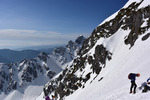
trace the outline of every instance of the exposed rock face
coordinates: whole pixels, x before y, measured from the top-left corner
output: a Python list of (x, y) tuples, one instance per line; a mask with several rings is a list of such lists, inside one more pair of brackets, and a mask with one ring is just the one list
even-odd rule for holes
[[(129, 35), (130, 36), (127, 36), (125, 40), (124, 39), (126, 45), (130, 44), (131, 48), (133, 46), (139, 35), (141, 35), (146, 32), (145, 31), (149, 29), (150, 25), (150, 6), (148, 6), (144, 8), (138, 9), (138, 6), (144, 1), (139, 2), (141, 3), (135, 3), (137, 2), (132, 3), (129, 7), (121, 9), (118, 13), (118, 15), (113, 19), (101, 25), (94, 29), (91, 36), (87, 39), (86, 38), (85, 42), (82, 47), (83, 48), (81, 52), (82, 54), (86, 53), (94, 46), (98, 39), (104, 37), (102, 38), (107, 38), (111, 36), (121, 27), (125, 30), (130, 29), (131, 31)], [(143, 27), (141, 27), (143, 23), (145, 23), (147, 24)]]
[(150, 37), (150, 33), (149, 33), (144, 36), (142, 38), (143, 41), (149, 38)]
[[(139, 9), (136, 11), (137, 8), (140, 3), (139, 4), (133, 3), (132, 4), (130, 7), (130, 10), (129, 8), (127, 9), (123, 9), (122, 11), (127, 13), (124, 14), (128, 17), (124, 19), (124, 24), (123, 22), (124, 26), (121, 28), (125, 29), (129, 28), (131, 31), (130, 33), (125, 40), (125, 44), (130, 44), (131, 46), (132, 47), (138, 38), (140, 34), (141, 35), (144, 34), (146, 30), (148, 30), (150, 27), (150, 6), (144, 7), (146, 8)], [(146, 23), (146, 25), (144, 26), (141, 25), (144, 23)], [(144, 19), (148, 19), (146, 20), (144, 22)]]
[[(50, 81), (51, 82), (47, 84), (44, 89), (45, 95), (47, 95), (49, 93), (55, 92), (55, 95), (60, 97), (61, 100), (64, 96), (68, 96), (69, 95), (79, 88), (84, 88), (84, 84), (90, 79), (90, 76), (92, 73), (98, 75), (102, 69), (103, 68), (105, 67), (106, 61), (107, 60), (111, 60), (111, 56), (112, 54), (108, 51), (106, 49), (103, 45), (97, 45), (94, 56), (79, 56), (75, 59), (74, 60), (73, 64), (71, 65), (70, 69), (68, 69), (66, 68), (59, 77), (55, 79)], [(84, 73), (85, 68), (85, 64), (87, 64), (87, 63), (91, 65), (91, 72), (90, 72), (85, 75), (83, 75)], [(79, 76), (76, 76), (76, 72), (78, 72), (83, 73)]]
[[(131, 4), (126, 8), (122, 8), (118, 13), (115, 18), (114, 18), (95, 28), (90, 37), (84, 41), (83, 45), (80, 50), (76, 58), (74, 59), (72, 64), (68, 67), (56, 78), (47, 83), (44, 88), (44, 93), (47, 94), (51, 93), (53, 94), (61, 100), (66, 96), (70, 95), (71, 94), (75, 91), (80, 88), (84, 88), (85, 87), (85, 83), (89, 81), (90, 79), (90, 83), (98, 76), (106, 65), (106, 62), (112, 59), (112, 55), (114, 55), (102, 44), (96, 44), (98, 40), (108, 38), (116, 33), (119, 29), (126, 30), (130, 30), (130, 32), (124, 39), (124, 45), (130, 45), (130, 48), (132, 48), (139, 37), (140, 35), (144, 35), (142, 39), (143, 41), (149, 38), (150, 33), (145, 34), (145, 31), (149, 29), (150, 21), (150, 6), (148, 6), (144, 8), (138, 9), (138, 6), (143, 2), (142, 0), (139, 4), (135, 2)], [(89, 50), (96, 51), (92, 54), (90, 54)], [(92, 79), (91, 80), (91, 75), (95, 75), (96, 76)], [(104, 78), (102, 77), (98, 80), (100, 81)], [(90, 66), (90, 70), (89, 67), (86, 66)]]

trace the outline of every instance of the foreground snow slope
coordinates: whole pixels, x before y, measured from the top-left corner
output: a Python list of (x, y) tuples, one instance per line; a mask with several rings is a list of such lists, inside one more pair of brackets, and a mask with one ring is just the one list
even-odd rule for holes
[[(112, 60), (106, 62), (107, 64), (106, 66), (95, 80), (91, 83), (86, 84), (84, 89), (81, 89), (81, 88), (76, 91), (71, 95), (64, 100), (68, 100), (116, 100), (149, 100), (150, 98), (150, 92), (144, 94), (140, 92), (142, 91), (138, 89), (137, 88), (137, 92), (135, 95), (131, 94), (129, 94), (130, 82), (127, 77), (130, 72), (140, 73), (142, 75), (136, 80), (138, 87), (142, 84), (142, 83), (146, 81), (149, 76), (150, 78), (150, 39), (144, 40), (146, 41), (141, 41), (144, 35), (139, 36), (134, 45), (131, 49), (129, 49), (129, 45), (125, 45), (124, 42), (124, 38), (129, 34), (130, 30), (125, 30), (119, 29), (116, 33), (109, 38), (102, 41), (101, 40), (97, 41), (96, 45), (101, 44), (102, 44), (113, 54), (112, 56)], [(144, 7), (150, 4), (150, 1), (146, 0), (138, 7), (140, 8)], [(146, 30), (145, 34), (150, 33), (150, 30)], [(133, 0), (131, 0), (124, 6), (126, 6)], [(103, 77), (103, 79), (99, 82), (98, 82), (101, 77)], [(92, 53), (92, 49), (89, 53), (90, 54)], [(140, 0), (134, 0), (137, 1), (142, 1)], [(91, 48), (94, 49), (96, 48)]]
[[(150, 92), (144, 94), (140, 92), (142, 91), (138, 89), (137, 90), (137, 94), (133, 95), (134, 94), (129, 94), (130, 82), (127, 77), (130, 72), (140, 73), (142, 75), (136, 80), (138, 87), (142, 84), (142, 83), (146, 81), (149, 76), (150, 78), (150, 38), (145, 41), (141, 41), (144, 35), (139, 36), (133, 47), (130, 49), (129, 45), (125, 45), (124, 42), (124, 38), (128, 35), (131, 30), (125, 30), (119, 29), (116, 33), (109, 38), (102, 41), (101, 40), (97, 41), (96, 45), (101, 44), (102, 44), (113, 54), (112, 56), (112, 60), (106, 62), (107, 64), (106, 66), (95, 80), (91, 83), (86, 84), (84, 89), (81, 89), (81, 88), (76, 91), (71, 95), (64, 100), (68, 100), (116, 100), (149, 100), (150, 98)], [(144, 7), (150, 4), (150, 1), (146, 0), (138, 7), (140, 8)], [(134, 1), (130, 0), (125, 6), (125, 7), (133, 2)], [(146, 30), (145, 34), (150, 33), (150, 30)], [(90, 54), (96, 49), (94, 48), (91, 49), (95, 49), (88, 52)], [(99, 82), (98, 82), (101, 77), (103, 77), (103, 79)], [(142, 0), (134, 0), (138, 2)], [(108, 18), (111, 19), (111, 18), (112, 17)]]
[[(150, 77), (150, 69), (149, 71), (150, 65), (150, 43), (150, 39), (147, 40), (143, 42), (141, 42), (141, 38), (139, 38), (134, 47), (129, 50), (129, 46), (124, 45), (124, 41), (121, 41), (125, 39), (123, 39), (126, 35), (127, 31), (125, 31), (119, 30), (116, 34), (104, 41), (102, 43), (107, 45), (105, 46), (111, 50), (113, 54), (112, 59), (111, 61), (108, 61), (106, 66), (95, 80), (90, 84), (89, 82), (86, 84), (84, 89), (79, 89), (76, 91), (71, 95), (64, 100), (68, 100), (115, 100), (149, 100), (150, 96), (150, 92), (145, 94), (142, 94), (141, 91), (137, 90), (139, 92), (135, 95), (129, 94), (130, 80), (128, 80), (128, 77), (127, 77), (130, 72), (140, 73), (141, 75), (136, 81), (138, 86), (144, 82), (145, 82), (148, 77)], [(98, 81), (102, 76), (103, 78), (99, 83)], [(99, 44), (99, 41), (96, 43)]]

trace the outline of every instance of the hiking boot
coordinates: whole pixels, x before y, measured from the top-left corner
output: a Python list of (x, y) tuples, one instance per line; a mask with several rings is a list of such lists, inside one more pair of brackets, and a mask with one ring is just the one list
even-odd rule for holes
[(132, 92), (133, 91), (130, 91), (130, 95)]
[(137, 92), (135, 91), (132, 93), (135, 94)]

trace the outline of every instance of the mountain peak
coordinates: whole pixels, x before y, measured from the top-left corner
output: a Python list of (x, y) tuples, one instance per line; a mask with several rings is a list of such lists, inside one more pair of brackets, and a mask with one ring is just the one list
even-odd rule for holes
[(76, 56), (79, 51), (79, 49), (80, 49), (82, 45), (84, 40), (85, 40), (85, 37), (82, 35), (78, 37), (77, 38), (74, 43), (72, 40), (69, 41), (66, 46), (62, 46), (54, 49), (50, 56), (55, 60), (53, 61), (56, 61), (59, 66), (62, 66), (62, 68), (66, 67), (66, 64), (73, 60)]
[(84, 41), (86, 38), (82, 35), (81, 35), (75, 40), (75, 44), (76, 43), (79, 45), (81, 45)]

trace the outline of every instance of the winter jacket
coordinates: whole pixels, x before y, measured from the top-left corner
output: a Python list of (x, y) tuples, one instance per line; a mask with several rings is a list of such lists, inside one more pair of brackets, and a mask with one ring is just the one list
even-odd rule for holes
[(138, 74), (132, 73), (131, 72), (130, 77), (131, 81), (135, 81), (137, 76), (138, 76)]
[(49, 96), (47, 96), (46, 95), (45, 100), (50, 100)]
[(54, 100), (55, 100), (55, 98), (51, 99)]

